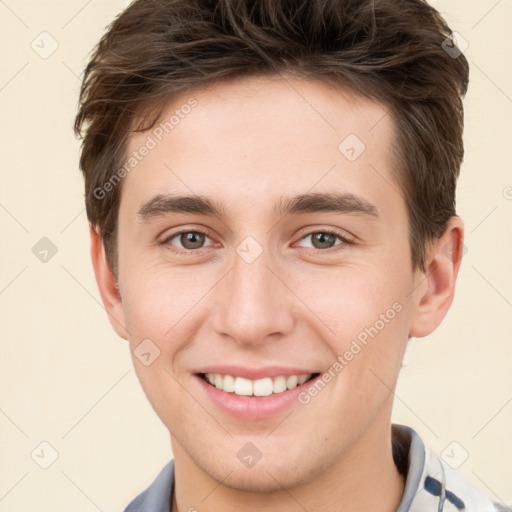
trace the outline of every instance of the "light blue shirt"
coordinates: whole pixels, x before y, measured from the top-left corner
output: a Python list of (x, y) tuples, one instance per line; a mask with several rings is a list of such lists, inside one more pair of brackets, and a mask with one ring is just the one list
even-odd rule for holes
[[(451, 468), (425, 445), (416, 431), (408, 426), (392, 424), (393, 454), (398, 470), (402, 467), (405, 474), (405, 487), (403, 496), (397, 512), (512, 512), (512, 508), (497, 502), (476, 488)], [(124, 512), (169, 512), (174, 490), (174, 463), (172, 459), (161, 471), (151, 485), (128, 505)]]

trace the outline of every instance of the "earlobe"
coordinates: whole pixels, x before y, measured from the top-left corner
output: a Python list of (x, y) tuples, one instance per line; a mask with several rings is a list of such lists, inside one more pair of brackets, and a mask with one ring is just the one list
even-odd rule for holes
[(119, 336), (127, 341), (128, 335), (125, 325), (125, 321), (122, 300), (116, 279), (110, 268), (105, 252), (104, 245), (99, 230), (94, 226), (90, 224), (91, 252), (91, 257), (96, 280), (104, 306), (107, 312), (111, 325)]
[(424, 286), (417, 285), (417, 291), (415, 299), (415, 307), (410, 330), (410, 337), (423, 337), (433, 332), (440, 324), (446, 315), (453, 301), (456, 281), (462, 258), (463, 249), (464, 229), (463, 221), (455, 215), (449, 221), (443, 235), (430, 246), (426, 259), (426, 270), (418, 276), (419, 281), (424, 280)]

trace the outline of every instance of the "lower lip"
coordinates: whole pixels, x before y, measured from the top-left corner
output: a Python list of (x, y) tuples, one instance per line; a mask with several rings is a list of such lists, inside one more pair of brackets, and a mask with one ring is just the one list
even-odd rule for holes
[(241, 396), (234, 393), (225, 392), (208, 383), (200, 376), (194, 375), (200, 386), (211, 400), (222, 410), (238, 418), (252, 420), (270, 418), (281, 413), (298, 401), (298, 396), (317, 381), (322, 376), (320, 375), (290, 390), (262, 397), (250, 396)]

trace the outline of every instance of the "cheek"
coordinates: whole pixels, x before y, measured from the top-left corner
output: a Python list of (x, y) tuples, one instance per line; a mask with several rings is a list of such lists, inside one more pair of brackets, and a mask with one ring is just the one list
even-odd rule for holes
[(182, 330), (196, 313), (195, 308), (200, 307), (201, 300), (215, 284), (215, 279), (206, 272), (199, 272), (190, 268), (184, 269), (168, 269), (156, 267), (150, 270), (131, 273), (123, 289), (123, 306), (130, 337), (146, 337), (152, 339), (156, 342), (166, 340), (165, 346), (172, 345), (173, 336)]
[(359, 395), (361, 405), (374, 399), (380, 401), (388, 392), (387, 386), (392, 387), (398, 372), (407, 340), (409, 311), (407, 297), (409, 283), (406, 274), (402, 272), (403, 280), (399, 278), (400, 274), (391, 275), (380, 268), (369, 267), (363, 268), (345, 268), (336, 272), (332, 269), (323, 274), (317, 272), (313, 279), (296, 283), (297, 294), (308, 307), (307, 316), (311, 324), (318, 326), (318, 334), (329, 347), (333, 365), (338, 361), (336, 367), (331, 366), (332, 374), (344, 376), (340, 379), (334, 378), (341, 402), (358, 403), (348, 399)]
[[(375, 324), (386, 311), (390, 310), (395, 302), (403, 302), (403, 286), (396, 277), (390, 279), (390, 274), (374, 266), (366, 265), (349, 265), (342, 268), (330, 268), (316, 269), (310, 272), (306, 279), (304, 275), (300, 279), (294, 278), (290, 273), (288, 277), (291, 287), (306, 307), (304, 311), (309, 318), (317, 317), (316, 323), (321, 322), (326, 330), (321, 332), (329, 339), (336, 339), (334, 343), (339, 349), (343, 349), (347, 341), (354, 338), (367, 327)], [(389, 316), (394, 316), (394, 310), (391, 310)]]

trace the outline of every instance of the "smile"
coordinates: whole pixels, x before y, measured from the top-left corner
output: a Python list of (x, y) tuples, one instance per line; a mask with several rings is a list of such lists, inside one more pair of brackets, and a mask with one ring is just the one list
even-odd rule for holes
[(312, 373), (296, 375), (270, 377), (266, 377), (255, 380), (248, 379), (243, 377), (216, 373), (205, 373), (200, 375), (203, 379), (211, 385), (222, 391), (242, 396), (251, 396), (262, 397), (285, 392), (303, 384), (309, 380), (320, 374)]

